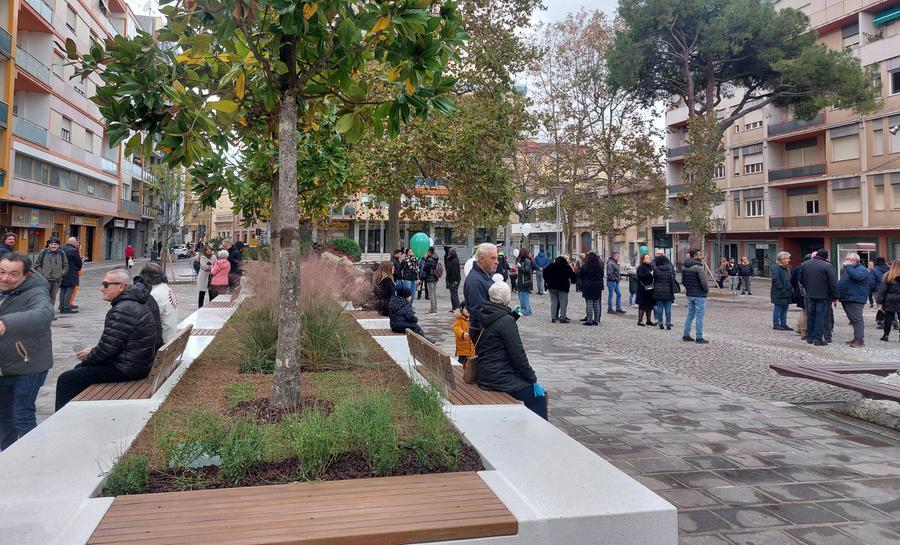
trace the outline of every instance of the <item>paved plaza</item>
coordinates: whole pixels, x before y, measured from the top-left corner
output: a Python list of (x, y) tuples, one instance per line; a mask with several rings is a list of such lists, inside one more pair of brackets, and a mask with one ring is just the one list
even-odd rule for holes
[[(583, 327), (577, 320), (584, 315), (584, 301), (577, 292), (570, 293), (569, 324), (550, 323), (548, 296), (531, 295), (535, 314), (518, 322), (530, 360), (549, 395), (551, 422), (678, 507), (681, 544), (712, 545), (821, 545), (900, 544), (900, 435), (883, 428), (836, 419), (787, 401), (808, 403), (855, 399), (855, 394), (809, 381), (780, 377), (767, 368), (773, 362), (883, 362), (900, 360), (900, 342), (882, 343), (874, 329), (874, 310), (866, 310), (867, 332), (866, 348), (853, 350), (842, 343), (852, 335), (841, 308), (836, 309), (835, 344), (822, 348), (803, 344), (795, 333), (772, 330), (768, 289), (757, 288), (757, 295), (725, 300), (711, 298), (707, 307), (705, 333), (709, 345), (682, 342), (681, 333), (685, 311), (683, 296), (677, 296), (680, 306), (673, 308), (673, 331), (636, 326), (637, 310), (629, 307), (623, 316), (607, 316), (604, 311), (600, 327)], [(416, 309), (426, 333), (452, 354), (453, 340), (447, 290), (440, 290), (438, 315), (427, 315), (428, 301), (416, 302)], [(789, 324), (796, 321), (797, 312), (792, 310)]]
[[(103, 329), (105, 316), (110, 307), (109, 303), (102, 300), (99, 288), (105, 274), (109, 271), (121, 267), (122, 263), (103, 262), (85, 264), (76, 301), (80, 311), (76, 314), (60, 314), (52, 326), (52, 334), (54, 363), (38, 396), (37, 405), (37, 417), (39, 423), (51, 415), (55, 407), (55, 390), (57, 377), (62, 373), (74, 367), (77, 362), (74, 356), (73, 347), (78, 344), (94, 346), (98, 341)], [(178, 308), (179, 319), (184, 319), (197, 309), (196, 285), (190, 282), (192, 271), (189, 260), (182, 260), (176, 263), (176, 276), (179, 282), (171, 285), (181, 302)], [(135, 275), (140, 268), (148, 260), (138, 260), (135, 265)]]

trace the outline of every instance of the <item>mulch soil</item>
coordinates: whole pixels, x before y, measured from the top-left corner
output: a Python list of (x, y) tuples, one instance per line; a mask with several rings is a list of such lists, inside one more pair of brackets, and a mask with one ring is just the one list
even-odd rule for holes
[(259, 423), (269, 423), (273, 424), (281, 422), (283, 418), (287, 414), (318, 410), (327, 415), (333, 411), (333, 404), (327, 400), (322, 400), (306, 396), (301, 401), (301, 407), (294, 409), (283, 409), (272, 405), (269, 397), (241, 402), (227, 412), (228, 416), (235, 418), (244, 418)]

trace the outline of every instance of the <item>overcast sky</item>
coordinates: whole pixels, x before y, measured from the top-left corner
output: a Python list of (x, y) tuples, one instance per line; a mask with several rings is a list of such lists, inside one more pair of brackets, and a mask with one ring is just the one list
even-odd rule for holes
[(617, 0), (543, 0), (547, 10), (536, 13), (536, 18), (545, 21), (557, 21), (565, 18), (566, 14), (579, 11), (583, 7), (588, 10), (599, 10), (603, 11), (608, 15), (612, 15), (615, 10), (618, 3)]

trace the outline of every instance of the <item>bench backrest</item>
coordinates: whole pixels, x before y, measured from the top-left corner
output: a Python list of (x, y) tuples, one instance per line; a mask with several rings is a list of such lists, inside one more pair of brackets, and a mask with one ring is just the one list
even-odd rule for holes
[(192, 324), (178, 331), (176, 336), (158, 350), (149, 378), (151, 385), (151, 396), (165, 382), (180, 363), (182, 354), (185, 349), (193, 327)]
[(445, 388), (452, 389), (456, 387), (455, 380), (451, 363), (451, 357), (425, 338), (407, 329), (406, 334), (410, 352), (414, 360), (424, 367), (430, 378), (442, 381)]

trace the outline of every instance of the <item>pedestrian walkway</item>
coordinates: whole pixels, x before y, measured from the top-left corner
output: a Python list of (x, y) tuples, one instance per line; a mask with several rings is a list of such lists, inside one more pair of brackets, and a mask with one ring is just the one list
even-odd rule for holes
[[(857, 395), (831, 387), (775, 375), (767, 366), (770, 361), (861, 361), (900, 357), (900, 343), (880, 343), (871, 329), (866, 350), (852, 350), (841, 343), (851, 330), (838, 309), (834, 345), (826, 348), (806, 346), (794, 333), (771, 331), (771, 307), (761, 295), (726, 301), (710, 299), (706, 315), (708, 346), (681, 342), (684, 304), (675, 308), (673, 331), (637, 326), (634, 308), (620, 316), (603, 316), (600, 327), (582, 327), (577, 320), (584, 314), (583, 299), (572, 290), (569, 309), (571, 324), (550, 324), (547, 297), (531, 296), (535, 314), (518, 322), (531, 363), (550, 395), (550, 421), (678, 507), (681, 544), (712, 545), (821, 545), (900, 544), (900, 442), (897, 434), (871, 425), (878, 433), (778, 400), (789, 399), (808, 401), (851, 399)], [(447, 290), (439, 291), (440, 314), (427, 315), (427, 301), (415, 303), (424, 331), (446, 350), (453, 350)]]
[[(97, 343), (104, 327), (104, 319), (110, 304), (102, 300), (99, 288), (105, 274), (114, 269), (123, 267), (121, 262), (85, 263), (76, 300), (79, 310), (78, 314), (60, 314), (52, 326), (52, 332), (54, 365), (50, 370), (37, 399), (37, 418), (39, 423), (54, 413), (56, 380), (60, 374), (72, 368), (78, 363), (74, 356), (73, 347), (78, 344), (93, 346)], [(197, 309), (196, 285), (190, 283), (192, 270), (188, 259), (176, 262), (176, 275), (180, 283), (171, 285), (180, 300), (178, 311), (179, 321)], [(135, 265), (135, 275), (147, 260), (138, 260)]]

